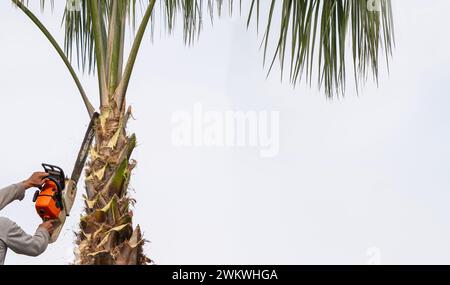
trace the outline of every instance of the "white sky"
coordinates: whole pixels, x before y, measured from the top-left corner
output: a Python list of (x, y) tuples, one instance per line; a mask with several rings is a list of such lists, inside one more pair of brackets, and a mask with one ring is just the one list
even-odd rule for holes
[[(139, 161), (131, 185), (136, 191), (135, 223), (139, 223), (150, 243), (146, 245), (146, 253), (160, 264), (365, 264), (372, 258), (366, 254), (369, 248), (376, 248), (383, 264), (450, 264), (449, 194), (450, 184), (450, 111), (450, 36), (448, 32), (449, 1), (394, 0), (397, 45), (389, 74), (383, 69), (379, 88), (370, 82), (358, 98), (350, 86), (344, 100), (327, 101), (320, 92), (303, 86), (294, 90), (287, 82), (281, 84), (277, 72), (266, 80), (256, 32), (245, 30), (245, 17), (217, 20), (213, 28), (206, 24), (199, 43), (193, 48), (184, 47), (180, 36), (169, 37), (156, 35), (154, 45), (147, 39), (142, 48), (129, 90), (129, 103), (133, 106), (135, 119), (129, 129), (137, 133), (139, 145), (133, 157)], [(0, 184), (6, 186), (24, 179), (44, 162), (59, 164), (70, 174), (88, 120), (82, 102), (68, 73), (56, 54), (30, 21), (7, 1), (0, 1), (0, 78), (2, 109), (0, 113), (1, 159)], [(171, 116), (174, 111), (191, 109), (197, 101), (212, 110), (280, 110), (281, 127), (279, 156), (269, 159), (260, 158), (258, 150), (247, 148), (174, 148), (171, 143)], [(39, 257), (34, 258), (8, 253), (6, 264), (67, 264), (70, 259), (78, 217), (81, 212), (81, 194), (84, 189), (79, 189), (79, 198), (60, 239)], [(32, 201), (32, 189), (22, 203), (16, 202), (1, 212), (31, 233), (39, 223)], [(46, 11), (43, 21), (62, 43), (61, 15), (62, 1), (58, 1), (54, 14)], [(97, 90), (95, 79), (86, 76), (81, 79), (94, 102)]]

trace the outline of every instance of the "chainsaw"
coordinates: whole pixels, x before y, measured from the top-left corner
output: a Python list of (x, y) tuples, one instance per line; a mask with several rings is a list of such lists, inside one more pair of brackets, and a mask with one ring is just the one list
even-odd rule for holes
[(51, 237), (50, 242), (51, 243), (55, 242), (58, 238), (67, 216), (69, 216), (71, 210), (77, 193), (77, 185), (86, 161), (95, 133), (94, 123), (99, 116), (98, 112), (93, 114), (87, 130), (70, 178), (66, 178), (64, 172), (60, 167), (48, 164), (41, 164), (48, 176), (46, 181), (35, 193), (33, 197), (33, 201), (35, 204), (36, 211), (43, 221), (54, 220), (58, 221), (57, 225)]

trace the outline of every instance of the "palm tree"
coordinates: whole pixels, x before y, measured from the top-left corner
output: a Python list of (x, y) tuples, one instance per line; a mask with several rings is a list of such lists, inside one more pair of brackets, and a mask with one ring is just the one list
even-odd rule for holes
[[(202, 27), (205, 13), (212, 18), (226, 10), (225, 14), (231, 15), (235, 10), (243, 11), (243, 1), (203, 0), (120, 0), (69, 0), (63, 16), (65, 31), (64, 50), (37, 17), (27, 7), (27, 1), (11, 0), (39, 29), (50, 42), (67, 67), (81, 95), (90, 117), (95, 111), (72, 65), (73, 58), (81, 72), (97, 73), (100, 102), (100, 116), (96, 124), (95, 143), (90, 152), (90, 158), (87, 164), (85, 182), (85, 209), (80, 221), (80, 228), (77, 238), (78, 251), (76, 264), (146, 264), (150, 262), (143, 252), (144, 239), (138, 226), (133, 228), (130, 206), (134, 202), (127, 191), (135, 161), (130, 157), (136, 145), (136, 136), (127, 134), (126, 126), (132, 110), (126, 104), (126, 96), (132, 73), (146, 28), (150, 25), (157, 25), (154, 19), (156, 11), (160, 11), (166, 29), (170, 32), (175, 28), (177, 19), (182, 18), (185, 44), (191, 44), (197, 39)], [(266, 70), (270, 72), (278, 57), (282, 72), (288, 64), (290, 82), (295, 85), (304, 80), (311, 85), (313, 76), (317, 78), (318, 86), (328, 98), (344, 95), (346, 78), (346, 50), (350, 47), (353, 63), (353, 71), (357, 87), (371, 75), (378, 81), (379, 55), (383, 51), (387, 60), (392, 53), (394, 39), (391, 6), (390, 0), (296, 0), (268, 1), (250, 0), (247, 26), (255, 22), (259, 27), (262, 17), (266, 24), (262, 43), (265, 60), (273, 43), (275, 47)], [(129, 55), (124, 57), (124, 39), (129, 24), (135, 37)], [(279, 17), (280, 22), (276, 29), (273, 33), (274, 23)], [(41, 0), (42, 10), (49, 1)], [(134, 16), (141, 11), (142, 18)]]

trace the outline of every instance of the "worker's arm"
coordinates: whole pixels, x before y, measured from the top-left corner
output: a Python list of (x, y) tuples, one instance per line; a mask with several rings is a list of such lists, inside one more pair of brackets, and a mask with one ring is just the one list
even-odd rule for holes
[(15, 200), (21, 200), (24, 198), (26, 187), (25, 183), (21, 183), (17, 184), (14, 184), (10, 186), (0, 190), (0, 210), (1, 210), (10, 203)]
[(44, 224), (40, 225), (33, 236), (29, 235), (22, 230), (17, 224), (12, 221), (8, 220), (6, 224), (6, 229), (1, 230), (7, 232), (6, 236), (3, 240), (7, 247), (13, 251), (18, 254), (22, 254), (30, 256), (37, 256), (43, 253), (46, 249), (48, 245), (50, 238), (50, 234), (48, 230)]
[(44, 172), (36, 172), (31, 175), (31, 177), (18, 184), (14, 184), (10, 186), (0, 190), (0, 210), (1, 210), (10, 203), (16, 200), (23, 200), (26, 190), (32, 187), (38, 187), (44, 184), (45, 181), (48, 174)]

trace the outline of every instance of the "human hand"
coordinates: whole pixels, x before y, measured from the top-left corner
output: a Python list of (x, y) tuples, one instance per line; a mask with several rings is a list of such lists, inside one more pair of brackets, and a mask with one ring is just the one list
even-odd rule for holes
[(47, 180), (46, 177), (48, 177), (49, 174), (45, 172), (34, 172), (28, 179), (23, 181), (27, 189), (33, 187), (39, 187), (43, 185)]
[(52, 235), (54, 231), (58, 224), (58, 221), (56, 220), (49, 220), (47, 221), (46, 221), (40, 225), (39, 226), (39, 227), (44, 229), (47, 230), (50, 236)]

